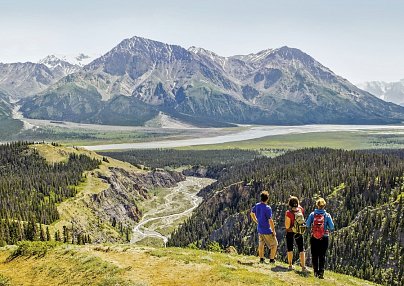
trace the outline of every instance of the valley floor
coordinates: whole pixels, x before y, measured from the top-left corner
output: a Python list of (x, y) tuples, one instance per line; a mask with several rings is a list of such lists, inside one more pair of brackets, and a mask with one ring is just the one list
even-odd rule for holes
[(214, 180), (206, 178), (187, 177), (185, 181), (178, 182), (176, 187), (157, 190), (158, 195), (151, 202), (145, 203), (149, 205), (145, 207), (147, 211), (133, 230), (131, 242), (134, 243), (159, 245), (163, 246), (167, 243), (168, 237), (172, 231), (178, 227), (178, 225), (191, 215), (192, 211), (202, 202), (202, 197), (197, 196), (197, 194), (201, 189), (214, 182)]
[[(402, 146), (404, 138), (404, 126), (374, 125), (306, 125), (302, 126), (254, 126), (244, 127), (244, 130), (237, 130), (233, 129), (233, 133), (223, 134), (216, 136), (212, 134), (208, 136), (201, 134), (197, 136), (189, 134), (190, 138), (184, 139), (180, 137), (173, 139), (154, 140), (149, 142), (125, 143), (110, 144), (98, 145), (95, 143), (83, 147), (89, 150), (97, 151), (104, 150), (137, 149), (168, 148), (201, 149), (207, 150), (214, 149), (227, 149), (231, 148), (254, 149), (296, 149), (308, 147), (326, 147), (348, 149), (391, 148), (398, 148)], [(221, 130), (232, 130), (230, 128)]]
[(9, 261), (8, 258), (15, 247), (0, 248), (0, 285), (30, 285), (35, 286), (58, 285), (106, 285), (134, 286), (161, 285), (302, 285), (377, 285), (372, 283), (348, 276), (334, 273), (326, 272), (325, 280), (318, 280), (314, 278), (312, 272), (307, 275), (298, 271), (300, 267), (296, 267), (295, 271), (288, 272), (285, 264), (278, 262), (274, 265), (263, 265), (257, 263), (257, 257), (236, 255), (198, 250), (177, 248), (161, 248), (139, 247), (131, 245), (88, 245), (84, 246), (60, 245), (46, 251), (40, 251), (35, 256), (31, 256), (35, 251), (23, 254)]

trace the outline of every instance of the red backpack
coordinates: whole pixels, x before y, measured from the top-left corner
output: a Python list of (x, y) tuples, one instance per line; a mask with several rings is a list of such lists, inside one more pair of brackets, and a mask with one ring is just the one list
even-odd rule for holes
[(322, 239), (325, 233), (325, 218), (326, 214), (314, 214), (314, 219), (312, 227), (312, 236), (317, 239)]

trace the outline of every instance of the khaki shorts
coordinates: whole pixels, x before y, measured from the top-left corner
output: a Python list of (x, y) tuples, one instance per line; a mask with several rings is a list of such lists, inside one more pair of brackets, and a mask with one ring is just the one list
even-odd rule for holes
[(261, 246), (264, 242), (269, 248), (273, 247), (277, 247), (278, 243), (278, 242), (275, 235), (273, 234), (259, 234), (259, 243)]

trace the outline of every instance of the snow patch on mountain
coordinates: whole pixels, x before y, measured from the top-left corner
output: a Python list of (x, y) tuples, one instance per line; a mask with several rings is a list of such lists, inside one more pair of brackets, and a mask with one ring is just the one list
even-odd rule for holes
[(82, 67), (88, 64), (96, 58), (99, 56), (97, 55), (88, 55), (81, 53), (77, 54), (58, 54), (50, 55), (42, 59), (37, 63), (41, 63), (44, 64), (49, 68), (53, 68), (57, 66), (62, 66), (68, 64), (80, 67)]
[(373, 81), (369, 82), (365, 82), (357, 84), (358, 87), (376, 96), (385, 101), (395, 103), (404, 106), (404, 79), (396, 82)]

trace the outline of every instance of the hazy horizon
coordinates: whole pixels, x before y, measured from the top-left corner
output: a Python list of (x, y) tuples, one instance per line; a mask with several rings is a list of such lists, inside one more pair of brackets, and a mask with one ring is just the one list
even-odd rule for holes
[(99, 56), (106, 53), (124, 39), (137, 36), (172, 44), (176, 44), (188, 48), (192, 46), (202, 47), (223, 56), (254, 53), (269, 48), (278, 48), (285, 45), (300, 49), (307, 53), (339, 75), (355, 83), (366, 81), (397, 81), (404, 78), (404, 34), (403, 30), (404, 20), (401, 16), (404, 4), (397, 1), (350, 1), (344, 0), (333, 3), (317, 0), (306, 2), (295, 0), (282, 3), (275, 1), (215, 1), (209, 0), (193, 3), (184, 0), (162, 1), (153, 0), (146, 2), (121, 0), (118, 4), (103, 0), (82, 2), (75, 0), (67, 2), (44, 0), (35, 2), (24, 0), (18, 1), (0, 0), (0, 25), (5, 28), (0, 30), (0, 63), (36, 61), (49, 55), (74, 54), (82, 53)]

